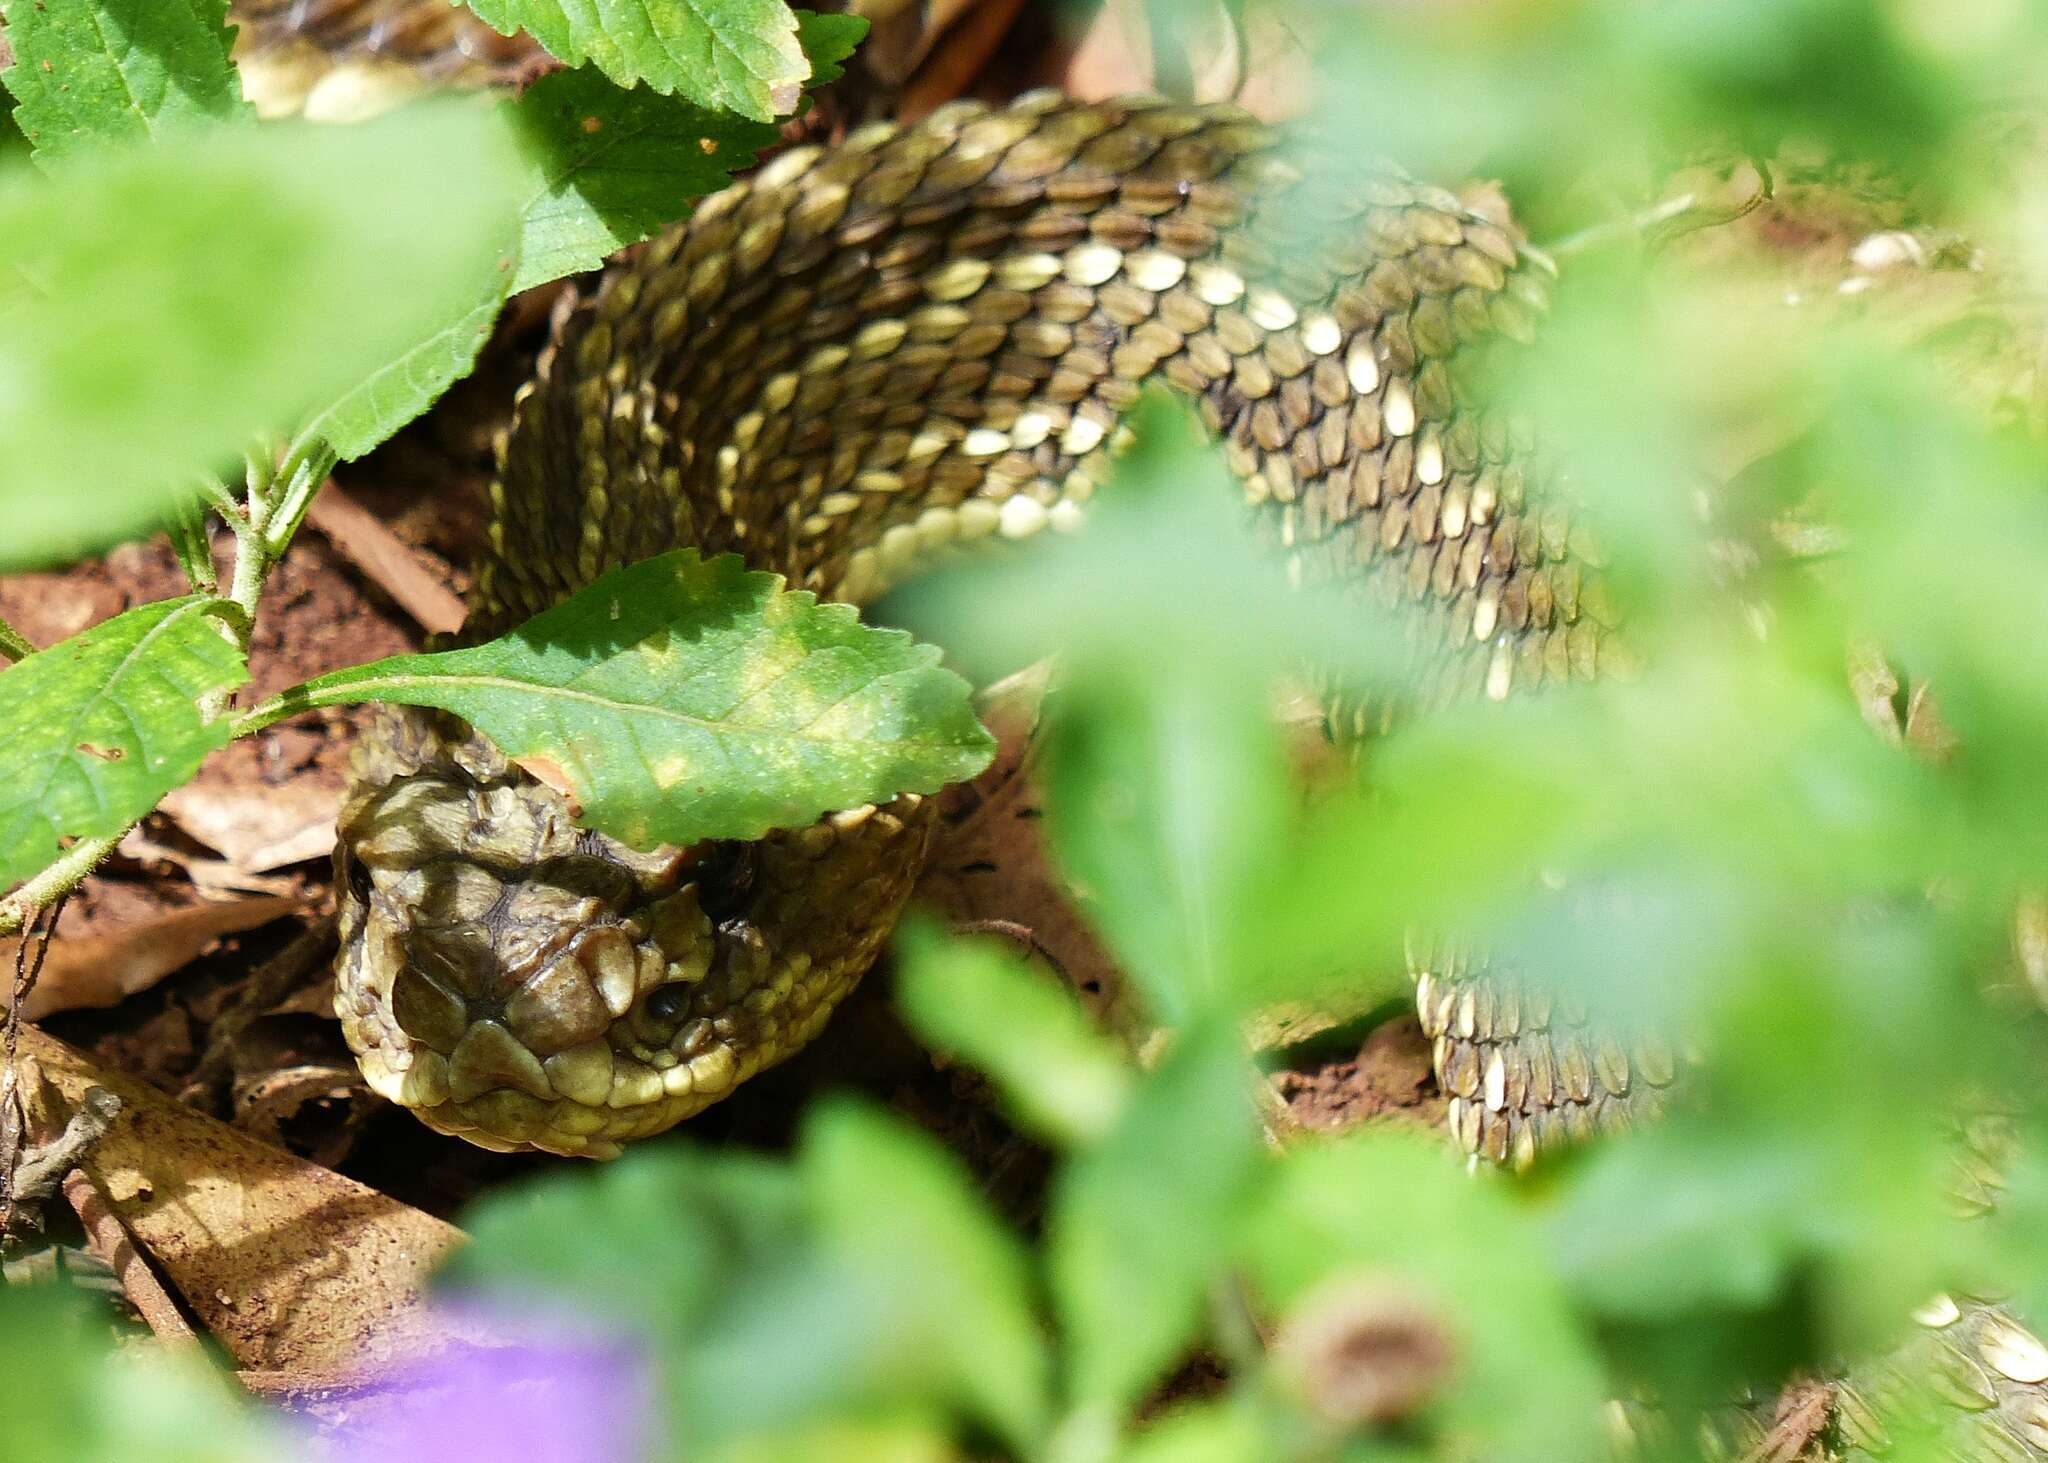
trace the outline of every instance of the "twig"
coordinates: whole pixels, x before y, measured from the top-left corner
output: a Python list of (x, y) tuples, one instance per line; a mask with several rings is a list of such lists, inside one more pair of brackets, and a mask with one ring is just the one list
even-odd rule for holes
[(905, 125), (923, 117), (940, 105), (961, 95), (995, 52), (1023, 8), (1023, 0), (990, 0), (970, 10), (948, 31), (907, 84), (900, 97), (896, 114)]
[(12, 1139), (0, 1165), (0, 1237), (12, 1231), (17, 1203), (16, 1176), (28, 1127), (22, 1096), (18, 1055), (19, 1032), (23, 1003), (38, 979), (47, 956), (48, 946), (69, 893), (59, 892), (48, 906), (48, 918), (31, 924), (16, 949), (11, 1005), (5, 1017), (5, 1070), (0, 1075), (0, 1107), (4, 1107), (7, 1126)]
[(256, 1018), (283, 999), (293, 986), (333, 950), (336, 940), (336, 921), (331, 914), (318, 920), (252, 972), (234, 1003), (214, 1021), (203, 1056), (178, 1096), (188, 1104), (201, 1097), (209, 1105), (215, 1103), (232, 1067), (234, 1045)]
[(466, 616), (464, 601), (423, 568), (414, 552), (349, 495), (330, 483), (312, 504), (308, 519), (336, 550), (431, 634), (447, 634), (459, 629)]
[(56, 860), (0, 901), (0, 937), (17, 934), (43, 909), (75, 888), (141, 820), (137, 818), (112, 835), (83, 839), (71, 846)]
[(24, 1153), (12, 1176), (13, 1198), (16, 1203), (36, 1203), (47, 1199), (58, 1190), (67, 1174), (80, 1165), (106, 1133), (124, 1106), (118, 1096), (104, 1088), (93, 1085), (86, 1090), (81, 1106), (71, 1114), (57, 1137)]

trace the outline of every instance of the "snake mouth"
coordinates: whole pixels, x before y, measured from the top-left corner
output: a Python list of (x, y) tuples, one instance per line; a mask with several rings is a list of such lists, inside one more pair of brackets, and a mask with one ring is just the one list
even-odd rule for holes
[(729, 1094), (741, 1081), (804, 1045), (871, 960), (908, 891), (908, 880), (874, 873), (912, 861), (877, 858), (876, 840), (924, 836), (917, 798), (855, 811), (754, 843), (711, 843), (641, 852), (578, 825), (562, 796), (509, 764), (488, 741), (444, 715), (392, 709), (367, 743), (339, 821), (337, 1012), (369, 1086), (434, 1127), (484, 1146), (609, 1158), (627, 1141), (661, 1131)]

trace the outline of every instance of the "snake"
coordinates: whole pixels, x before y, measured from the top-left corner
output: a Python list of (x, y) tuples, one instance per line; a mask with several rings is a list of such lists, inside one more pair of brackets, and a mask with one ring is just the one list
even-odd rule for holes
[[(1524, 423), (1486, 407), (1472, 380), (1485, 352), (1530, 342), (1548, 305), (1556, 266), (1502, 222), (1395, 168), (1300, 149), (1240, 109), (1139, 96), (1085, 104), (1040, 91), (999, 106), (956, 101), (911, 126), (873, 123), (828, 146), (792, 146), (614, 265), (558, 314), (502, 445), (463, 639), (499, 636), (619, 566), (679, 546), (732, 555), (825, 598), (859, 606), (970, 545), (1020, 542), (1080, 527), (1146, 390), (1160, 386), (1190, 402), (1221, 447), (1260, 535), (1298, 581), (1332, 585), (1400, 625), (1414, 710), (1594, 680), (1626, 651), (1597, 554)], [(486, 1147), (605, 1158), (702, 1110), (810, 1042), (882, 951), (932, 847), (936, 799), (911, 793), (751, 840), (638, 850), (578, 823), (572, 803), (446, 713), (391, 706), (364, 729), (339, 819), (337, 1013), (368, 1085), (433, 1127)], [(1647, 1034), (1621, 1039), (1565, 1000), (1444, 952), (1415, 961), (1416, 1002), (1457, 1142), (1471, 1154), (1507, 1164), (1660, 1111), (1679, 1073), (1669, 1046)], [(2048, 1349), (1999, 1307), (1939, 1297), (1909, 1347), (1840, 1384), (1833, 1423), (1845, 1457), (1883, 1457), (1901, 1397), (1938, 1396), (1965, 1419), (1962, 1458), (2048, 1458)], [(303, 79), (308, 56), (395, 65), (456, 82), (503, 79), (521, 52), (462, 12), (409, 0), (240, 0), (244, 70)], [(1333, 707), (1339, 735), (1362, 737), (1388, 724), (1389, 710)]]

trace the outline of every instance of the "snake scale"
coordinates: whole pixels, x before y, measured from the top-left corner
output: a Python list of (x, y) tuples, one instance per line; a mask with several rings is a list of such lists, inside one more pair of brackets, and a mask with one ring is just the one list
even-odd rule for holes
[[(866, 126), (833, 148), (793, 147), (609, 271), (592, 295), (561, 316), (506, 440), (465, 637), (499, 634), (619, 564), (680, 545), (731, 553), (825, 596), (860, 604), (957, 546), (1076, 528), (1118, 442), (1120, 418), (1150, 383), (1192, 399), (1223, 446), (1263, 532), (1298, 575), (1405, 614), (1415, 702), (1440, 704), (1594, 677), (1617, 646), (1597, 563), (1520, 430), (1471, 401), (1465, 370), (1485, 341), (1529, 339), (1546, 304), (1551, 268), (1498, 223), (1395, 171), (1281, 153), (1275, 133), (1237, 110), (1138, 98), (1084, 105), (1037, 93), (1002, 108), (949, 104), (915, 127)], [(638, 852), (576, 824), (570, 806), (450, 717), (392, 709), (364, 737), (341, 820), (339, 1014), (369, 1084), (434, 1126), (487, 1146), (605, 1157), (698, 1111), (809, 1041), (875, 958), (914, 884), (931, 838), (932, 801), (910, 795), (746, 843)], [(1657, 1111), (1677, 1074), (1669, 1048), (1647, 1035), (1621, 1042), (1543, 991), (1442, 957), (1416, 969), (1418, 1006), (1459, 1143), (1498, 1162)], [(1888, 1423), (1930, 1398), (1963, 1419), (1945, 1443), (1952, 1458), (2048, 1458), (2048, 1349), (1996, 1307), (1938, 1298), (1912, 1344), (1838, 1385), (1831, 1434), (1846, 1458), (1892, 1454)], [(446, 82), (512, 75), (533, 53), (446, 6), (414, 0), (240, 0), (241, 60), (277, 109), (346, 112), (331, 68), (392, 65)], [(1280, 232), (1322, 240), (1312, 252), (1275, 252)]]

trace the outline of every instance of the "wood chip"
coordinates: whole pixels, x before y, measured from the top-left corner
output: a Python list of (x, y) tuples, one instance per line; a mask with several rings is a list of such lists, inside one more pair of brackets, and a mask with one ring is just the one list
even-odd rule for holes
[(331, 480), (315, 495), (306, 521), (325, 536), (335, 549), (430, 633), (451, 633), (460, 628), (467, 613), (464, 603), (424, 561), (420, 554), (400, 540), (377, 518)]
[(143, 1082), (98, 1068), (85, 1056), (33, 1027), (21, 1029), (21, 1050), (38, 1061), (65, 1103), (77, 1104), (89, 1086), (104, 1086), (121, 1098), (123, 1108), (83, 1170), (137, 1248), (241, 1367), (318, 1373), (369, 1367), (448, 1338), (444, 1323), (429, 1317), (421, 1297), (427, 1275), (464, 1237), (455, 1227), (324, 1168), (287, 1154), (182, 1106)]

